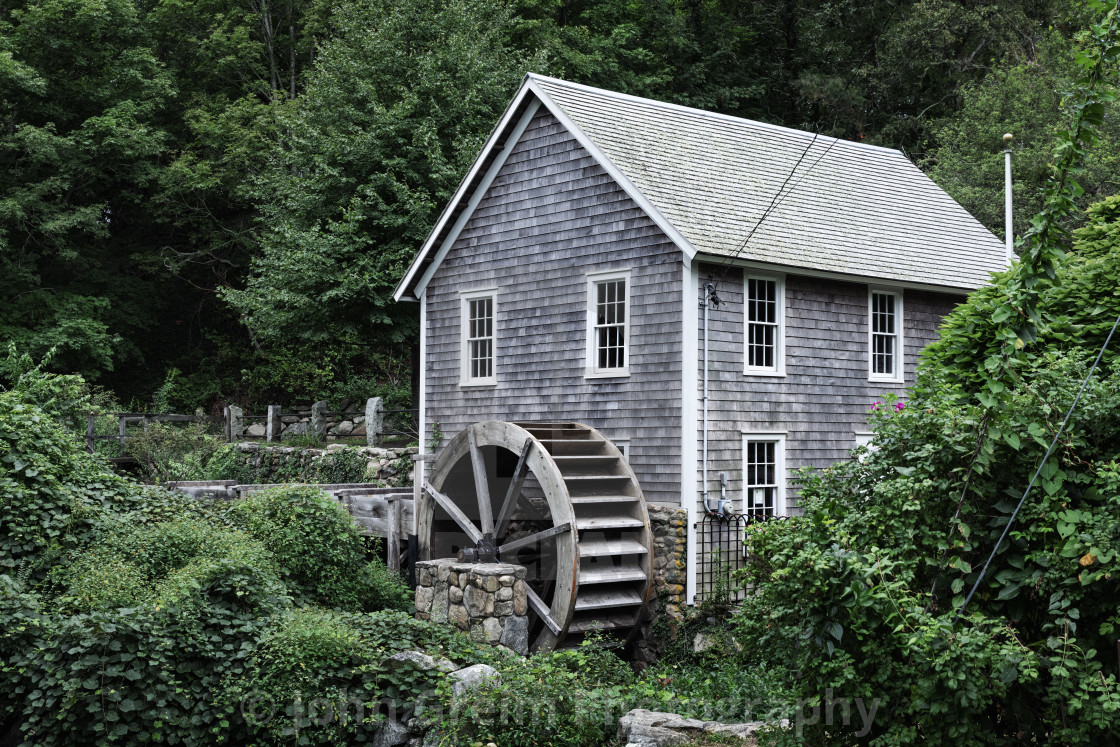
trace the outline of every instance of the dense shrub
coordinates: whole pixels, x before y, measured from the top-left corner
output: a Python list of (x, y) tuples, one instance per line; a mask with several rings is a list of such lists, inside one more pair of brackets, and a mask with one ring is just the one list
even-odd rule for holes
[(303, 603), (354, 611), (396, 607), (407, 610), (410, 593), (397, 576), (389, 573), (379, 559), (367, 555), (363, 538), (349, 513), (325, 493), (310, 486), (283, 486), (253, 493), (231, 505), (227, 515), (230, 522), (257, 538), (276, 558), (291, 592)]
[(443, 727), (456, 745), (490, 741), (522, 747), (571, 747), (606, 744), (614, 738), (618, 717), (630, 708), (627, 687), (634, 679), (629, 667), (610, 650), (591, 642), (579, 648), (538, 654), (526, 659), (511, 656), (498, 663), (501, 681), (471, 690), (455, 702)]
[[(967, 608), (964, 602), (1045, 453), (1120, 308), (1114, 279), (1120, 276), (1120, 201), (1110, 200), (1094, 210), (1073, 255), (1057, 268), (1060, 285), (1041, 283), (1038, 313), (1043, 343), (1006, 359), (976, 356), (994, 333), (990, 305), (1001, 285), (975, 295), (949, 318), (941, 337), (919, 369), (917, 386), (904, 407), (873, 411), (874, 448), (854, 460), (802, 478), (803, 518), (752, 527), (747, 535), (752, 561), (744, 580), (754, 587), (737, 619), (740, 640), (752, 643), (749, 653), (756, 665), (786, 671), (790, 684), (817, 705), (830, 696), (882, 700), (881, 716), (870, 733), (874, 743), (1003, 744), (1010, 740), (1074, 744), (1115, 741), (1120, 704), (1116, 652), (1120, 600), (1120, 420), (1120, 372), (1111, 353), (1089, 381), (1079, 406)], [(830, 735), (854, 735), (859, 724), (829, 726)], [(823, 735), (824, 723), (807, 727)]]

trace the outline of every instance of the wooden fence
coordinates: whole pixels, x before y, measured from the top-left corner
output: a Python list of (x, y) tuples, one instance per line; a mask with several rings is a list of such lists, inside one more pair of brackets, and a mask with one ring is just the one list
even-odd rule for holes
[[(246, 434), (246, 421), (264, 421), (265, 427), (263, 437), (267, 442), (279, 441), (285, 427), (303, 422), (302, 416), (292, 412), (285, 413), (280, 406), (268, 406), (266, 415), (245, 415), (241, 408), (232, 405), (225, 407), (222, 416), (145, 413), (87, 413), (86, 445), (88, 451), (93, 452), (97, 441), (114, 441), (120, 446), (121, 452), (118, 461), (128, 459), (124, 455), (125, 444), (131, 437), (127, 431), (129, 426), (139, 424), (147, 428), (153, 423), (203, 423), (221, 425), (228, 443), (243, 439)], [(378, 446), (392, 438), (417, 438), (417, 409), (385, 409), (383, 399), (375, 397), (368, 400), (364, 410), (328, 410), (326, 401), (316, 402), (311, 408), (304, 432), (317, 436), (323, 440), (340, 437), (329, 433), (332, 426), (347, 418), (362, 417), (367, 446)], [(111, 417), (117, 420), (116, 433), (96, 435), (96, 420), (103, 417)], [(291, 419), (294, 414), (301, 419), (295, 423), (284, 423), (285, 418)]]

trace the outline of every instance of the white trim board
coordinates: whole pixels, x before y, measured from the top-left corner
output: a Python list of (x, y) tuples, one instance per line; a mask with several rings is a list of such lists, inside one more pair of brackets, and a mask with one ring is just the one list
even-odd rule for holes
[(681, 403), (681, 504), (686, 512), (686, 604), (693, 604), (697, 586), (696, 549), (696, 522), (698, 518), (698, 482), (700, 478), (697, 443), (697, 433), (700, 426), (698, 411), (699, 385), (699, 279), (698, 264), (682, 268), (682, 371), (681, 382), (682, 390)]

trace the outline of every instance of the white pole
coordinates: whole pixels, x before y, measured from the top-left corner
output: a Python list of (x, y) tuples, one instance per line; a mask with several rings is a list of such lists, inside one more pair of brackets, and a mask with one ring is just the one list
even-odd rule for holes
[(1005, 159), (1005, 234), (1006, 254), (1009, 262), (1015, 260), (1012, 207), (1012, 182), (1011, 159), (1012, 152), (1010, 146), (1013, 136), (1010, 132), (1002, 136), (1006, 145), (1004, 152)]
[(701, 494), (706, 512), (710, 510), (708, 499), (708, 411), (709, 389), (709, 341), (708, 310), (709, 302), (713, 288), (712, 283), (707, 283), (704, 288), (703, 315), (703, 336), (704, 340), (702, 414), (702, 485)]

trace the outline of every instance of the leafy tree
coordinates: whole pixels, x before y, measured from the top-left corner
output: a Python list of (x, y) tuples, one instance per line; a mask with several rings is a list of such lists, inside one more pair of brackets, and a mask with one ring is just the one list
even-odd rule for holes
[(304, 94), (279, 109), (278, 142), (255, 188), (261, 211), (261, 247), (245, 290), (226, 288), (223, 294), (263, 343), (282, 348), (292, 340), (345, 346), (381, 340), (400, 340), (414, 334), (414, 310), (393, 305), (391, 292), (418, 247), (518, 84), (526, 60), (503, 44), (511, 25), (509, 12), (493, 0), (459, 0), (450, 3), (416, 0), (407, 3), (380, 1), (341, 6), (331, 19), (331, 39), (321, 46)]

